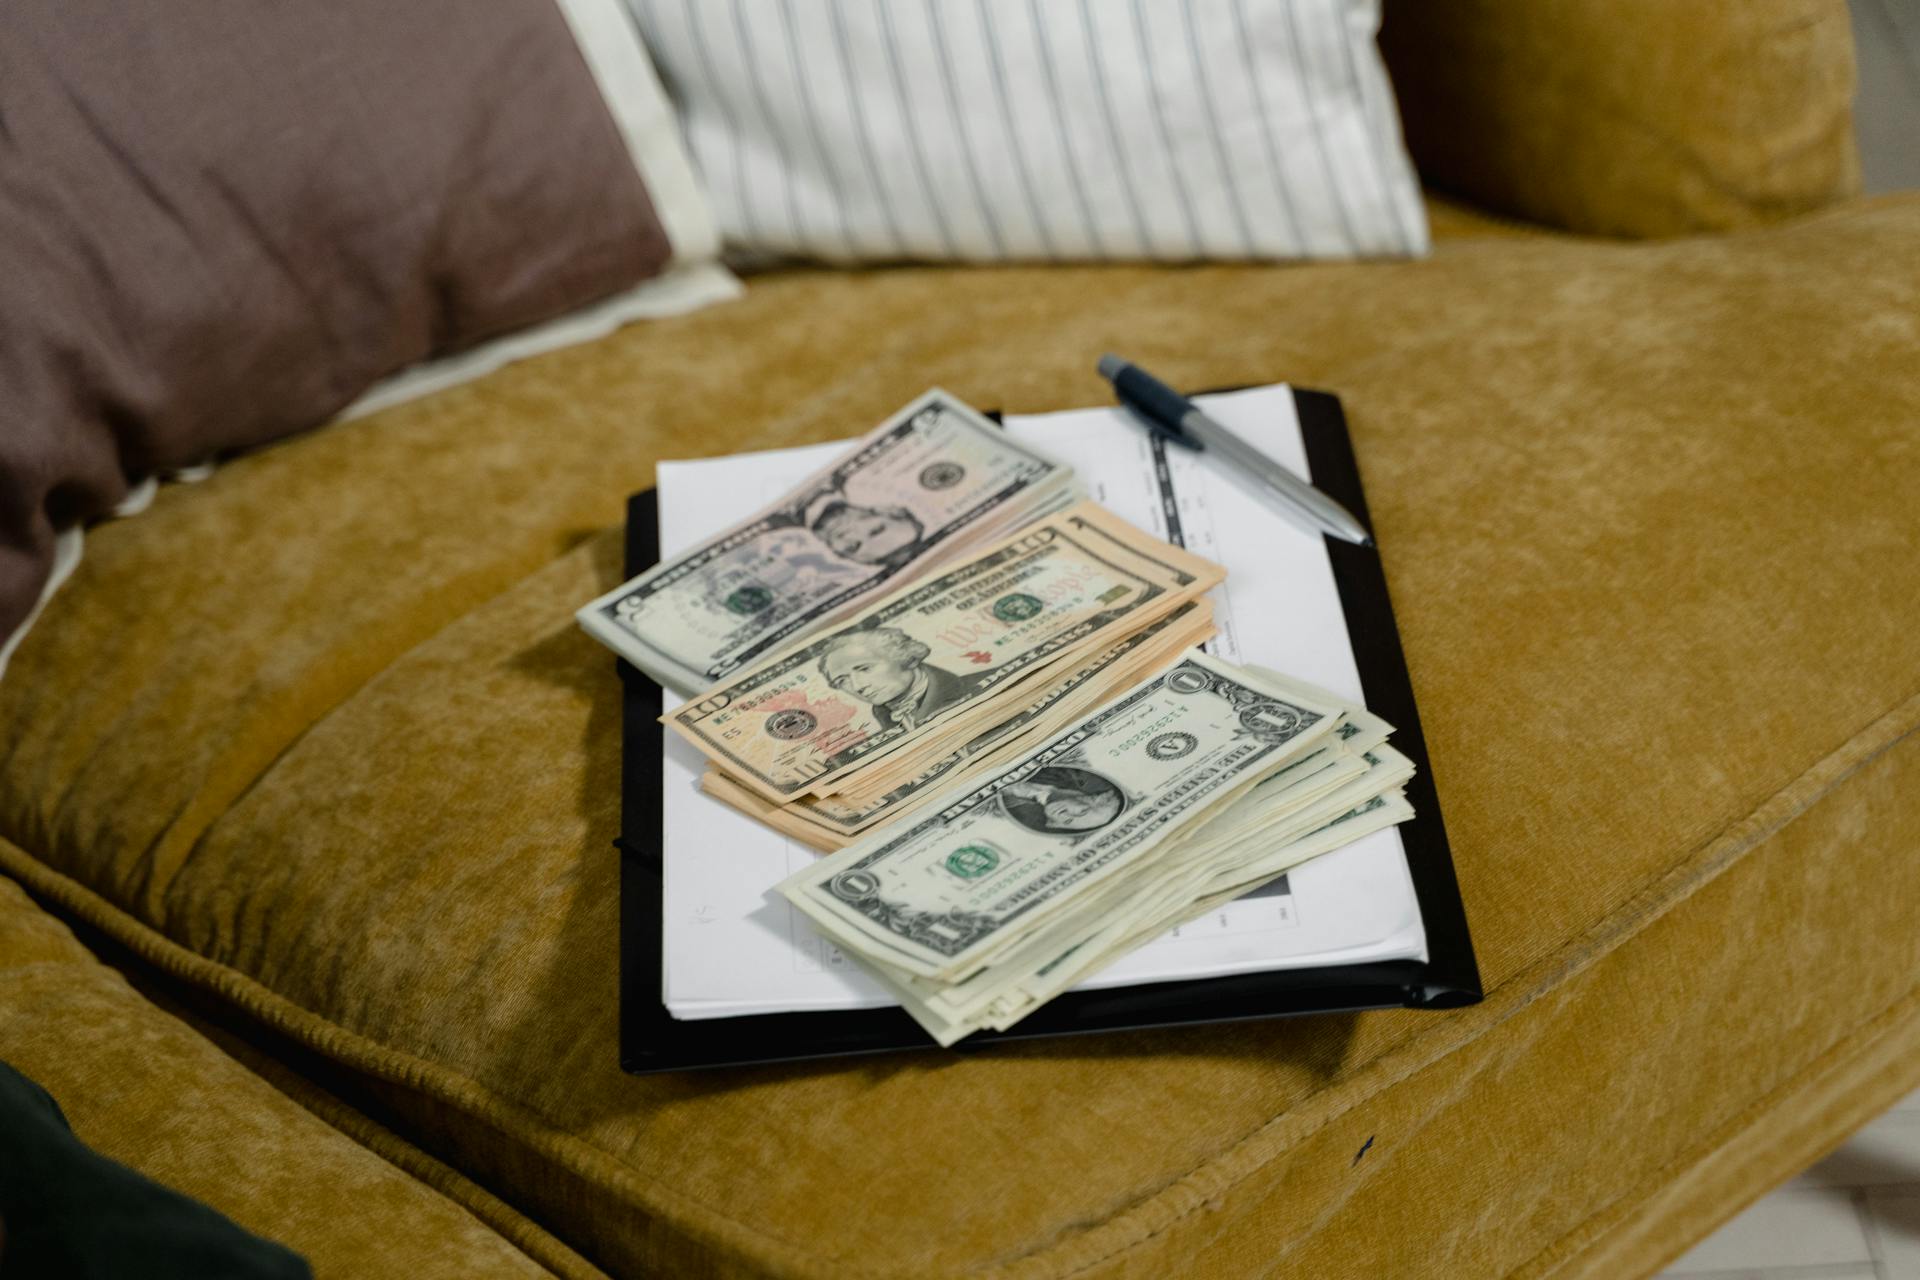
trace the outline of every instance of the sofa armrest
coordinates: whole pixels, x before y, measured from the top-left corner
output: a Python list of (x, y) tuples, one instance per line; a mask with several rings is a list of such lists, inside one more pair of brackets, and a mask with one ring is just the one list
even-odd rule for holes
[(1409, 147), (1427, 183), (1494, 211), (1580, 232), (1646, 237), (1724, 230), (1795, 216), (1857, 194), (1860, 173), (1852, 123), (1854, 52), (1846, 0), (1710, 0), (1676, 5), (1669, 0), (1387, 0), (1380, 39), (1401, 105)]

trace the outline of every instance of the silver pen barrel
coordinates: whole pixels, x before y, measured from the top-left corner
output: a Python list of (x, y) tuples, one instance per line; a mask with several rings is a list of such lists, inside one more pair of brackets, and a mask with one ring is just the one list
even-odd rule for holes
[(1370, 535), (1347, 509), (1196, 408), (1182, 415), (1179, 427), (1206, 450), (1215, 451), (1259, 482), (1268, 491), (1311, 523), (1346, 541), (1365, 546), (1373, 544)]

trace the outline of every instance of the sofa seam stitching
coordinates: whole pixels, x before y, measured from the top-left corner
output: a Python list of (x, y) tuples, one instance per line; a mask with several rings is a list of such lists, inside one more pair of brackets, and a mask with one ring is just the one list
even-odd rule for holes
[[(257, 989), (265, 1004), (282, 1003), (297, 1017), (307, 1017), (323, 1025), (322, 1039), (360, 1040), (376, 1058), (387, 1054), (399, 1060), (400, 1075), (385, 1077), (435, 1096), (438, 1091), (425, 1089), (427, 1076), (441, 1073), (479, 1093), (521, 1123), (532, 1120), (549, 1130), (545, 1142), (538, 1133), (530, 1135), (535, 1145), (564, 1158), (579, 1173), (591, 1172), (581, 1164), (609, 1163), (617, 1181), (651, 1187), (657, 1193), (696, 1210), (711, 1223), (792, 1251), (795, 1259), (841, 1267), (834, 1275), (864, 1275), (879, 1279), (882, 1273), (864, 1269), (849, 1272), (841, 1261), (776, 1235), (763, 1227), (730, 1216), (638, 1170), (573, 1135), (559, 1132), (552, 1122), (468, 1076), (350, 1030), (284, 996), (247, 974), (193, 951), (15, 845), (16, 850), (44, 874), (62, 881), (99, 904), (97, 909), (123, 918), (164, 948), (176, 949), (178, 963), (188, 966), (198, 962), (220, 971), (239, 984)], [(1920, 698), (1919, 692), (1899, 700), (1748, 811), (1699, 843), (1640, 897), (1663, 892), (1674, 881), (1701, 877), (1701, 883), (1711, 880), (1773, 834), (1784, 828), (1864, 767), (1920, 730), (1920, 723), (1914, 720), (1798, 802), (1780, 800), (1802, 785), (1826, 763), (1844, 755), (1879, 723)], [(1614, 950), (1686, 898), (1667, 899), (1663, 910), (1634, 912), (1631, 919), (1615, 925), (1612, 943), (1603, 950), (1593, 943), (1595, 929), (1577, 941), (1569, 941), (1528, 968), (1533, 971), (1546, 970), (1552, 977), (1513, 997), (1518, 1003), (1496, 1022), (1489, 1023), (1470, 1038), (1445, 1047), (1387, 1079), (1388, 1087), (1406, 1080), (1506, 1023), (1575, 974)], [(1049, 1272), (1057, 1280), (1064, 1280), (1149, 1242), (1258, 1173), (1268, 1160), (1263, 1159), (1216, 1190), (1197, 1197), (1196, 1203), (1180, 1210), (1158, 1226), (1084, 1262)], [(1191, 1179), (1228, 1160), (1287, 1118), (1287, 1112), (1266, 1121), (1222, 1152), (1199, 1163), (1121, 1212), (1141, 1212), (1178, 1190)], [(1683, 874), (1707, 850), (1775, 802), (1795, 804), (1794, 808), (1708, 866)], [(1043, 1263), (1049, 1253), (1068, 1251), (1087, 1238), (1083, 1235), (1047, 1244), (994, 1267), (1003, 1274), (1010, 1265), (1028, 1268)], [(1374, 1059), (1356, 1079), (1379, 1074), (1390, 1057), (1407, 1052), (1427, 1036), (1403, 1038)], [(1332, 1125), (1381, 1090), (1375, 1089), (1327, 1114), (1299, 1137), (1308, 1138)], [(1463, 1020), (1463, 1010), (1447, 1014), (1440, 1027), (1457, 1027)], [(1515, 979), (1494, 987), (1494, 992), (1512, 991)], [(298, 1039), (308, 1038), (296, 1028), (283, 1027)], [(375, 1066), (368, 1067), (375, 1076), (385, 1075)], [(488, 1121), (488, 1127), (498, 1131), (501, 1126)]]
[[(1585, 1227), (1617, 1206), (1644, 1202), (1667, 1181), (1660, 1176), (1668, 1171), (1698, 1165), (1718, 1144), (1697, 1147), (1664, 1163), (1656, 1172), (1613, 1199), (1505, 1273), (1511, 1279)], [(1838, 1055), (1848, 1044), (1844, 1037), (1766, 1094), (1728, 1117), (1715, 1131), (1720, 1132), (1739, 1127), (1771, 1106), (1770, 1102), (1825, 1068), (1839, 1063)], [(1920, 981), (1906, 989), (1899, 997), (1856, 1024), (1854, 1030), (1870, 1025), (1896, 1012), (1900, 1006), (1914, 1004), (1920, 992)], [(1551, 1271), (1539, 1273), (1544, 1279), (1558, 1273), (1564, 1268), (1557, 1264)], [(1565, 1261), (1570, 1262), (1577, 1258), (1577, 1253)]]
[[(46, 918), (57, 922), (64, 935), (63, 941), (83, 951), (83, 957), (42, 959), (3, 968), (10, 979), (18, 979), (25, 989), (44, 987), (44, 994), (136, 1001), (139, 1008), (175, 1026), (277, 1098), (413, 1184), (437, 1196), (497, 1236), (531, 1264), (558, 1280), (567, 1280), (568, 1273), (558, 1271), (499, 1226), (487, 1220), (468, 1203), (333, 1120), (265, 1074), (257, 1070), (189, 1020), (149, 998), (121, 972), (92, 952), (59, 917), (49, 914)], [(356, 1112), (367, 1125), (420, 1158), (444, 1168), (453, 1178), (470, 1184), (487, 1196), (494, 1194), (463, 1171), (418, 1148), (371, 1117)], [(24, 903), (38, 911), (38, 902), (25, 884), (18, 884)], [(579, 1252), (553, 1235), (561, 1251)], [(320, 1085), (301, 1076), (305, 1083), (331, 1098)], [(540, 1225), (521, 1214), (527, 1226), (542, 1232)], [(334, 1098), (335, 1104), (351, 1109), (351, 1105)], [(596, 1268), (592, 1275), (605, 1275)]]
[[(1695, 889), (1712, 880), (1805, 813), (1867, 765), (1920, 731), (1920, 723), (1914, 722), (1850, 765), (1786, 814), (1728, 852), (1724, 858), (1685, 874), (1702, 854), (1815, 773), (1824, 764), (1841, 755), (1882, 720), (1920, 697), (1918, 693), (1900, 700), (1736, 820), (1695, 844), (1691, 851), (1639, 897), (1667, 893), (1674, 881), (1696, 880)], [(1692, 895), (1665, 897), (1663, 909), (1637, 911), (1616, 926), (1611, 942), (1602, 949), (1591, 931), (1582, 939), (1571, 940), (1530, 966), (1531, 970), (1547, 969), (1547, 977), (1514, 997), (1519, 1002), (1496, 1022), (1487, 1025), (1471, 1038), (1450, 1046), (1390, 1078), (1386, 1088), (1401, 1083), (1506, 1023), (1593, 963), (1607, 956)], [(1051, 1271), (1052, 1280), (1065, 1280), (1151, 1241), (1259, 1172), (1266, 1159), (1218, 1188), (1198, 1196), (1197, 1202), (1137, 1238), (1064, 1271)], [(1286, 1112), (1269, 1119), (1226, 1150), (1167, 1183), (1128, 1209), (1143, 1209), (1211, 1166), (1226, 1160), (1288, 1117)], [(1381, 1091), (1375, 1090), (1331, 1112), (1299, 1136), (1302, 1141), (1320, 1132)], [(999, 1270), (1043, 1260), (1048, 1252), (1071, 1249), (1072, 1239), (1052, 1243), (999, 1265)], [(1408, 1036), (1394, 1043), (1362, 1071), (1370, 1075), (1391, 1056), (1409, 1049), (1417, 1037)], [(1465, 1011), (1449, 1013), (1445, 1025), (1458, 1025)], [(1510, 991), (1516, 980), (1508, 980), (1492, 990)]]
[[(133, 916), (85, 885), (46, 865), (11, 840), (0, 837), (0, 870), (16, 877), (32, 896), (37, 883), (40, 894), (82, 916), (122, 917), (146, 939), (120, 940), (143, 959), (185, 981), (210, 988), (275, 1029), (366, 1074), (448, 1105), (505, 1137), (526, 1140), (535, 1149), (559, 1159), (568, 1172), (588, 1178), (611, 1172), (613, 1182), (649, 1190), (713, 1220), (709, 1226), (729, 1227), (792, 1251), (796, 1257), (824, 1263), (837, 1262), (759, 1226), (731, 1217), (558, 1128), (549, 1119), (468, 1076), (343, 1027), (233, 967), (204, 956)], [(506, 1125), (472, 1110), (471, 1101), (484, 1101), (508, 1114)], [(436, 1088), (429, 1077), (445, 1072), (453, 1088)], [(883, 1272), (833, 1272), (833, 1276), (853, 1274), (885, 1280)], [(310, 1018), (321, 1025), (315, 1032), (298, 1026), (299, 1021)], [(217, 971), (205, 979), (192, 974), (200, 965)], [(365, 1047), (359, 1054), (336, 1041), (357, 1041)], [(593, 1168), (602, 1161), (614, 1166), (610, 1171)], [(520, 1129), (529, 1121), (535, 1122), (531, 1134)], [(8, 870), (8, 861), (26, 864)], [(86, 921), (111, 933), (93, 918)]]

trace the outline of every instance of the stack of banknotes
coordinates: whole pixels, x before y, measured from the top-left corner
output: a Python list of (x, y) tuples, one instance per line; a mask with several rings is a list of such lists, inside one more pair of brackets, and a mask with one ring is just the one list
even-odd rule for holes
[(943, 794), (916, 816), (877, 831), (783, 882), (778, 888), (822, 933), (892, 986), (907, 1011), (943, 1046), (982, 1028), (1006, 1029), (1118, 956), (1315, 856), (1413, 815), (1402, 791), (1413, 763), (1384, 743), (1391, 728), (1366, 712), (1271, 673), (1224, 663), (1195, 650), (1007, 762)]
[(778, 888), (830, 938), (893, 986), (907, 1009), (944, 1045), (983, 1027), (1006, 1028), (1111, 959), (1314, 856), (1412, 815), (1401, 789), (1413, 770), (1377, 717), (1275, 673), (1232, 666), (1197, 649), (1215, 633), (1206, 593), (1225, 578), (1220, 566), (1156, 539), (1083, 499), (1070, 469), (1016, 442), (952, 396), (933, 390), (756, 515), (580, 609), (581, 625), (649, 674), (691, 696), (661, 719), (707, 757), (704, 791), (830, 856)]

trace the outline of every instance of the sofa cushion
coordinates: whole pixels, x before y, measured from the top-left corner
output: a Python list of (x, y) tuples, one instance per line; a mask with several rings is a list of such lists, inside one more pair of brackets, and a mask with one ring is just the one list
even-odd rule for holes
[[(1885, 267), (1920, 253), (1920, 200), (1907, 196), (1725, 239), (1630, 245), (1538, 237), (1445, 240), (1429, 262), (1383, 266), (918, 270), (764, 276), (741, 303), (542, 358), (463, 389), (250, 457), (160, 501), (140, 526), (111, 529), (0, 690), (0, 865), (169, 971), (361, 1074), (411, 1134), (620, 1274), (848, 1276), (1246, 1274), (1603, 1274), (1650, 1267), (1919, 1076), (1920, 600), (1898, 590), (1920, 539), (1920, 381), (1911, 364), (1920, 280)], [(1345, 397), (1490, 996), (1451, 1013), (1386, 1012), (684, 1076), (626, 1078), (615, 1062), (619, 682), (570, 611), (617, 579), (622, 498), (649, 481), (653, 459), (852, 435), (933, 382), (981, 404), (1033, 411), (1101, 400), (1090, 356), (1111, 347), (1192, 386), (1288, 377)], [(1767, 1125), (1788, 1137), (1740, 1170), (1715, 1163)]]
[(250, 1231), (286, 1245), (308, 1259), (315, 1277), (428, 1279), (598, 1274), (564, 1248), (548, 1242), (544, 1266), (457, 1205), (315, 1117), (178, 1020), (156, 1008), (87, 951), (64, 925), (38, 908), (14, 882), (0, 877), (0, 1057), (52, 1094), (76, 1136), (96, 1152), (130, 1166), (165, 1187), (208, 1204)]
[(1847, 0), (1733, 0), (1680, 4), (1659, 0), (1568, 0), (1518, 5), (1500, 0), (1387, 0), (1380, 41), (1401, 103), (1408, 146), (1426, 182), (1503, 213), (1577, 231), (1629, 236), (1667, 236), (1743, 227), (1801, 215), (1857, 193), (1860, 179), (1851, 108), (1855, 84), (1853, 32)]

